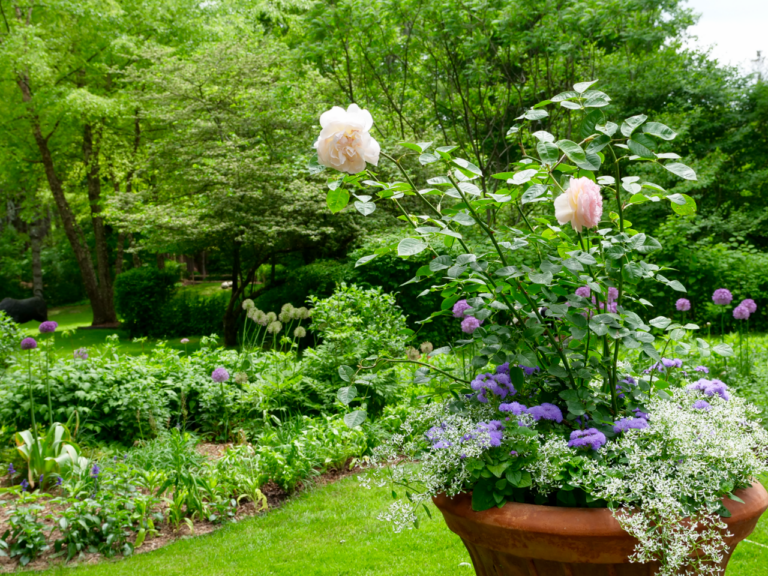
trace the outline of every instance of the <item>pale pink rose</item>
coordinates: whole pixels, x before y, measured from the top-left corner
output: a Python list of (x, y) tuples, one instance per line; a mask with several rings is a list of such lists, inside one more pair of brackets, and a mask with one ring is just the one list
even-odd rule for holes
[(597, 226), (602, 216), (602, 198), (599, 186), (587, 177), (572, 179), (568, 188), (565, 192), (555, 199), (555, 216), (560, 224), (570, 223), (577, 232), (581, 232), (582, 227), (592, 228)]
[(376, 140), (370, 136), (369, 131), (373, 125), (372, 115), (366, 110), (362, 110), (355, 104), (351, 104), (346, 111), (340, 107), (334, 107), (321, 115), (320, 120), (322, 130), (314, 145), (318, 153), (318, 161), (321, 165), (352, 174), (359, 173), (366, 169), (366, 161), (377, 166), (381, 147)]

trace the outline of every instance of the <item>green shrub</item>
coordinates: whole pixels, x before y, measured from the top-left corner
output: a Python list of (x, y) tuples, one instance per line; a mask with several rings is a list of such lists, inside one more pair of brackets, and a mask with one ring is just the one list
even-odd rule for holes
[(175, 285), (178, 278), (177, 274), (171, 270), (163, 270), (148, 266), (144, 266), (123, 273), (118, 276), (115, 283), (115, 303), (117, 311), (123, 321), (123, 326), (132, 337), (141, 336), (151, 336), (162, 332), (163, 328), (162, 310), (173, 294)]
[(162, 308), (162, 319), (154, 336), (169, 337), (221, 333), (223, 328), (223, 318), (230, 296), (229, 291), (223, 291), (211, 296), (190, 295), (185, 293), (179, 294), (170, 299)]
[(22, 332), (18, 324), (11, 319), (4, 311), (0, 311), (0, 370), (3, 370), (11, 361), (13, 355), (18, 349), (23, 336)]
[(321, 298), (331, 296), (337, 284), (347, 280), (351, 267), (347, 264), (332, 260), (319, 260), (308, 265), (285, 271), (276, 279), (275, 286), (271, 287), (254, 299), (254, 303), (257, 308), (266, 312), (279, 312), (283, 304), (289, 303), (296, 307), (305, 306), (310, 295)]
[[(339, 375), (338, 369), (340, 365), (357, 366), (370, 356), (385, 355), (392, 357), (402, 357), (407, 339), (405, 318), (397, 305), (393, 295), (384, 293), (380, 288), (363, 288), (342, 283), (330, 298), (322, 299), (315, 297), (309, 298), (313, 308), (311, 330), (319, 334), (322, 340), (321, 344), (314, 349), (308, 348), (304, 353), (305, 374), (322, 383), (326, 390), (333, 393), (345, 384)], [(390, 367), (369, 375), (368, 412), (372, 414), (380, 412), (384, 405), (394, 399), (397, 393), (398, 383), (395, 371)]]

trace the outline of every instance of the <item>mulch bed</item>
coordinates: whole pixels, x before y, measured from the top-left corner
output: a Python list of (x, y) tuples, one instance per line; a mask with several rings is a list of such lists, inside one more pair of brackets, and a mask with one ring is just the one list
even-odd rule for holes
[[(358, 473), (356, 469), (350, 469), (348, 464), (338, 469), (332, 469), (299, 484), (296, 491), (291, 495), (271, 481), (262, 486), (261, 490), (267, 499), (269, 508), (266, 512), (257, 512), (253, 502), (246, 502), (239, 506), (235, 514), (236, 522), (241, 520), (279, 508), (292, 497), (310, 488), (329, 484)], [(147, 539), (134, 553), (139, 554), (153, 551), (177, 540), (208, 534), (223, 526), (203, 520), (199, 520), (194, 523), (193, 531), (184, 523), (176, 531), (167, 523), (155, 526), (160, 533), (151, 539)], [(52, 543), (61, 536), (58, 529), (54, 528), (55, 520), (44, 518), (63, 509), (61, 505), (55, 505), (43, 499), (36, 502), (44, 508), (40, 515), (41, 521), (45, 526), (48, 539), (52, 548), (27, 565), (26, 569), (43, 570), (64, 562), (66, 556), (51, 558), (54, 553)], [(203, 443), (196, 447), (197, 451), (208, 458), (214, 460), (221, 458), (230, 444), (219, 444)], [(7, 495), (0, 495), (0, 537), (8, 528), (8, 520), (9, 512), (2, 506), (13, 500)], [(85, 553), (71, 561), (70, 565), (94, 564), (106, 560), (101, 554)], [(19, 565), (18, 560), (0, 556), (0, 573), (9, 573), (15, 571)], [(0, 485), (7, 485), (4, 479), (0, 479)], [(123, 557), (118, 554), (116, 558)]]

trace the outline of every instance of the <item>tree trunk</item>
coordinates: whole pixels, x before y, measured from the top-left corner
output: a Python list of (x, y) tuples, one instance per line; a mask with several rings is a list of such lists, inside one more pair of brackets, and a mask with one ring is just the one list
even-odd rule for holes
[(24, 76), (20, 76), (17, 82), (22, 94), (23, 100), (30, 108), (29, 120), (31, 125), (32, 134), (38, 148), (48, 184), (57, 207), (65, 233), (74, 253), (83, 281), (85, 290), (92, 307), (94, 316), (94, 325), (107, 321), (99, 290), (97, 278), (90, 253), (82, 240), (83, 235), (65, 195), (61, 181), (56, 172), (52, 155), (48, 143), (48, 137), (44, 136), (42, 130), (39, 119), (31, 108), (32, 96), (28, 79)]
[(242, 310), (240, 303), (241, 298), (259, 267), (265, 262), (268, 256), (257, 259), (253, 266), (249, 269), (242, 282), (240, 282), (241, 260), (241, 244), (235, 243), (233, 253), (232, 290), (223, 321), (225, 346), (236, 346), (237, 342), (238, 320)]
[(50, 223), (49, 215), (38, 220), (31, 225), (29, 230), (32, 258), (33, 297), (44, 298), (43, 272), (42, 270), (41, 255), (42, 241), (48, 231)]
[[(142, 264), (137, 252), (136, 251), (132, 251), (132, 261), (134, 268), (139, 268)], [(129, 245), (131, 249), (134, 250), (134, 245), (135, 245), (133, 233), (128, 234)]]
[(98, 142), (94, 149), (94, 136), (92, 126), (87, 122), (84, 127), (83, 142), (83, 154), (87, 180), (89, 201), (95, 240), (95, 245), (98, 275), (98, 289), (100, 296), (99, 315), (95, 307), (93, 325), (117, 323), (117, 319), (114, 304), (112, 279), (110, 269), (107, 236), (100, 202), (101, 198), (101, 185)]
[(115, 277), (119, 276), (122, 272), (124, 256), (124, 246), (126, 234), (123, 232), (118, 233), (117, 250), (115, 264)]

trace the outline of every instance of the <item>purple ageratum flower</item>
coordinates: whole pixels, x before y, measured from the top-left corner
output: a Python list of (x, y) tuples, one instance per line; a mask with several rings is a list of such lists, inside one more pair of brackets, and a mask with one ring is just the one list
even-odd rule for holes
[(618, 433), (625, 432), (630, 429), (644, 429), (649, 427), (647, 420), (643, 418), (630, 417), (628, 418), (623, 418), (615, 422), (613, 428), (614, 432)]
[(211, 376), (214, 382), (221, 383), (225, 382), (230, 378), (228, 371), (223, 367), (218, 367), (212, 372)]
[(21, 485), (22, 491), (27, 491), (29, 487), (29, 482), (26, 480), (28, 479), (23, 479), (20, 485)]
[(506, 362), (496, 367), (496, 370), (495, 370), (497, 374), (505, 374), (509, 375), (509, 371), (510, 367), (508, 362)]
[(727, 390), (727, 386), (721, 381), (717, 379), (709, 380), (702, 378), (696, 382), (688, 385), (686, 388), (689, 390), (697, 390), (702, 392), (706, 395), (711, 397), (717, 394), (718, 395), (725, 400), (729, 400), (730, 396)]
[(589, 287), (587, 286), (583, 286), (576, 289), (575, 294), (583, 298), (589, 298), (591, 291)]
[(678, 368), (682, 367), (682, 360), (680, 359), (672, 359), (662, 358), (662, 364), (663, 364), (665, 368)]
[(96, 464), (94, 464), (90, 472), (91, 477), (95, 479), (99, 477), (100, 471), (100, 467)]
[(730, 304), (733, 298), (732, 294), (729, 290), (724, 288), (721, 288), (714, 291), (712, 298), (713, 302), (718, 305), (726, 305)]
[(698, 400), (694, 402), (693, 407), (694, 409), (701, 410), (709, 411), (711, 408), (711, 406), (707, 401), (703, 400)]
[(46, 321), (41, 323), (39, 327), (39, 333), (53, 333), (58, 327), (58, 323), (54, 321)]
[[(496, 447), (500, 446), (503, 439), (503, 434), (504, 426), (499, 420), (493, 420), (487, 423), (480, 422), (476, 428), (474, 438), (478, 439), (480, 445), (485, 446)], [(487, 432), (487, 438), (485, 435)]]
[(530, 376), (536, 373), (540, 372), (540, 368), (537, 366), (530, 367), (522, 365), (518, 365), (519, 368), (523, 370), (525, 376)]
[(563, 419), (561, 410), (556, 406), (550, 403), (542, 403), (541, 405), (532, 407), (528, 409), (528, 413), (537, 421), (544, 419), (561, 423)]
[(571, 433), (568, 447), (577, 448), (590, 448), (596, 451), (600, 449), (606, 442), (606, 438), (604, 434), (595, 428), (591, 428), (584, 430), (576, 430)]
[(706, 373), (708, 374), (709, 373), (709, 369), (705, 366), (701, 365), (694, 368), (694, 371), (699, 372)]
[(434, 449), (443, 449), (451, 447), (452, 445), (449, 441), (440, 440), (432, 445), (433, 450)]
[(185, 344), (189, 343), (191, 341), (187, 338), (182, 338), (180, 341), (180, 343)]
[(648, 413), (643, 412), (638, 408), (636, 408), (632, 410), (635, 414), (635, 418), (639, 418), (643, 419), (648, 420)]
[(750, 314), (749, 310), (747, 307), (740, 304), (733, 311), (733, 318), (740, 320), (745, 320), (749, 318)]
[(477, 319), (474, 317), (470, 316), (465, 318), (461, 323), (461, 327), (462, 331), (468, 334), (472, 334), (482, 323), (483, 321)]
[(499, 405), (499, 411), (512, 413), (513, 415), (518, 416), (522, 414), (527, 413), (528, 408), (524, 405), (517, 402), (510, 403), (503, 403)]
[(466, 310), (470, 309), (472, 307), (468, 303), (466, 299), (458, 300), (454, 305), (452, 309), (453, 315), (456, 318), (464, 318)]
[(20, 346), (22, 350), (29, 350), (34, 349), (37, 347), (37, 343), (33, 338), (29, 337), (22, 340)]
[(474, 390), (478, 392), (478, 400), (483, 403), (487, 403), (487, 393), (490, 392), (503, 399), (508, 395), (515, 395), (516, 391), (508, 374), (503, 373), (495, 374), (485, 373), (478, 376), (470, 382), (470, 387)]
[(751, 314), (755, 313), (757, 309), (756, 302), (752, 299), (744, 299), (740, 304), (740, 306), (743, 306), (747, 308), (750, 313)]
[(691, 304), (689, 300), (685, 298), (681, 298), (676, 301), (676, 309), (679, 311), (689, 311), (691, 308)]

